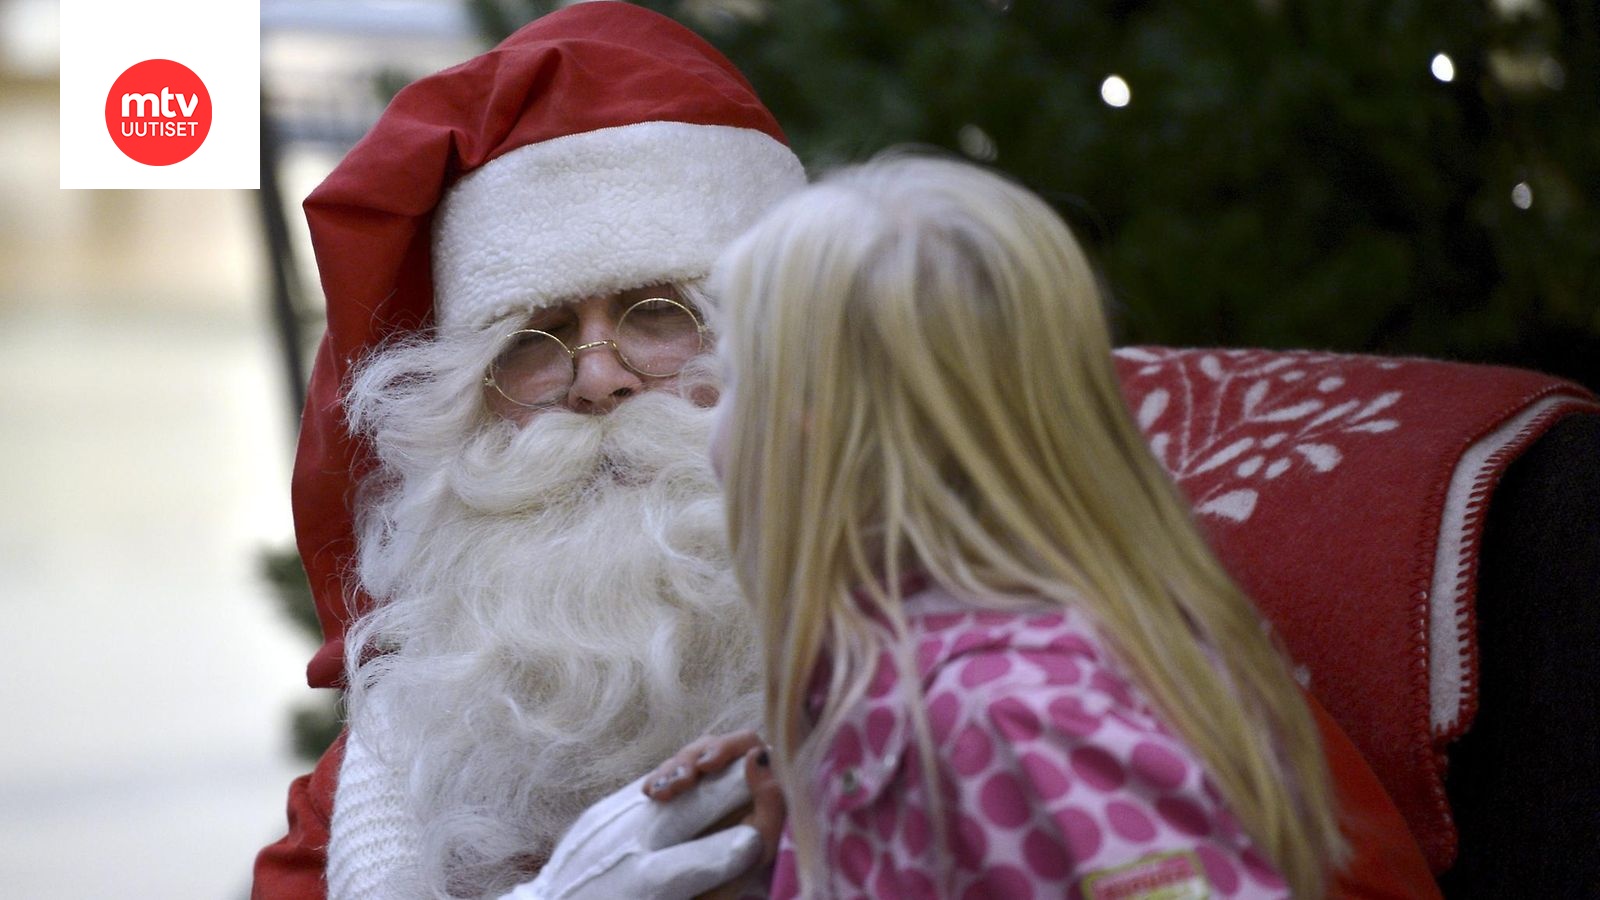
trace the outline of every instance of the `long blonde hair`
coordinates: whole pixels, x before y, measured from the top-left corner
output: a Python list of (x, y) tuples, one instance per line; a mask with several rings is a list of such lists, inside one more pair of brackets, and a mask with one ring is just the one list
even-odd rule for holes
[[(1131, 675), (1198, 757), (1249, 836), (1283, 874), (1296, 896), (1320, 897), (1344, 850), (1317, 730), (1286, 663), (1252, 606), (1216, 560), (1128, 414), (1118, 387), (1096, 277), (1064, 223), (1038, 197), (994, 174), (951, 160), (899, 154), (835, 173), (784, 202), (733, 245), (719, 264), (714, 284), (728, 309), (721, 348), (730, 381), (724, 449), (728, 525), (737, 573), (754, 606), (767, 658), (767, 731), (791, 807), (790, 821), (804, 879), (814, 888), (821, 858), (814, 801), (805, 787), (845, 712), (862, 696), (883, 642), (881, 620), (903, 645), (906, 627), (894, 576), (919, 567), (938, 583), (1003, 604), (1046, 600), (1075, 606), (1090, 616)], [(827, 701), (814, 720), (806, 706), (813, 673), (824, 658), (832, 665)], [(909, 697), (925, 774), (932, 751), (919, 697)], [(904, 684), (915, 685), (903, 646), (897, 649)]]

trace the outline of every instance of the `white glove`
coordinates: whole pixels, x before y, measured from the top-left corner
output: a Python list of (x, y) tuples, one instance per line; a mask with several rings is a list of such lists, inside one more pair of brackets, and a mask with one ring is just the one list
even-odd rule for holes
[(564, 835), (536, 879), (515, 888), (499, 900), (616, 900), (623, 897), (647, 900), (686, 900), (734, 879), (757, 863), (763, 850), (758, 832), (749, 825), (737, 825), (691, 841), (692, 837), (751, 800), (742, 765), (731, 765), (720, 774), (704, 779), (690, 791), (662, 804), (643, 794), (644, 777), (590, 806)]

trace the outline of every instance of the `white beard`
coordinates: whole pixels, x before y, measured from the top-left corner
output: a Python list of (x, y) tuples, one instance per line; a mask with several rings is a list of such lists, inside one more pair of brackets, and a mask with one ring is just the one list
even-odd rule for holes
[(605, 416), (546, 411), (520, 430), (506, 422), (485, 422), (476, 396), (480, 360), (493, 346), (452, 347), (441, 341), (393, 349), (366, 364), (351, 390), (351, 420), (371, 438), (382, 464), (362, 490), (358, 566), (360, 583), (379, 604), (353, 627), (346, 650), (350, 664), (349, 720), (406, 780), (407, 802), (421, 832), (419, 887), (434, 896), (496, 896), (536, 871), (563, 830), (593, 801), (632, 780), (700, 734), (757, 727), (762, 705), (753, 625), (730, 568), (720, 494), (706, 455), (712, 413), (664, 389), (639, 395)]

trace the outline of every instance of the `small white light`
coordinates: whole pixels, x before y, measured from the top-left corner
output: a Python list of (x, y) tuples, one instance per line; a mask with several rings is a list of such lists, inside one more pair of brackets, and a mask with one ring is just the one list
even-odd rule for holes
[(1127, 106), (1131, 100), (1131, 90), (1126, 81), (1118, 75), (1111, 75), (1104, 79), (1100, 87), (1100, 92), (1103, 100), (1107, 105), (1118, 108)]
[(969, 157), (982, 162), (994, 162), (997, 158), (997, 145), (990, 135), (976, 125), (970, 123), (962, 126), (957, 135), (957, 143), (962, 152)]
[(1559, 90), (1563, 88), (1565, 83), (1565, 71), (1559, 62), (1547, 55), (1538, 65), (1538, 76), (1541, 83), (1547, 88), (1554, 90)]
[(1516, 184), (1513, 188), (1511, 194), (1513, 204), (1520, 209), (1526, 210), (1530, 208), (1533, 202), (1533, 194), (1530, 185), (1524, 181)]
[(1431, 71), (1434, 77), (1441, 82), (1452, 82), (1455, 77), (1455, 69), (1452, 58), (1443, 53), (1438, 53), (1431, 59)]

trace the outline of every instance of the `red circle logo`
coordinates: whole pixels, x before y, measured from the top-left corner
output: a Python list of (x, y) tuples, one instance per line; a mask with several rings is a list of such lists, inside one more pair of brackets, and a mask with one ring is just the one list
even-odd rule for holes
[(106, 99), (105, 116), (109, 134), (121, 151), (130, 158), (145, 165), (164, 166), (180, 162), (194, 153), (205, 140), (212, 122), (212, 103), (205, 85), (193, 71), (179, 63), (163, 59), (150, 59), (131, 66), (116, 79)]

